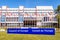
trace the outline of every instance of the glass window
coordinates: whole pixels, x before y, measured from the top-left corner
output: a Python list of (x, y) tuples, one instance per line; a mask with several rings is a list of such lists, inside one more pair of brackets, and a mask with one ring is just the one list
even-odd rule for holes
[(49, 17), (44, 17), (44, 21), (49, 21)]
[(18, 17), (10, 17), (8, 18), (7, 16), (6, 21), (18, 21)]

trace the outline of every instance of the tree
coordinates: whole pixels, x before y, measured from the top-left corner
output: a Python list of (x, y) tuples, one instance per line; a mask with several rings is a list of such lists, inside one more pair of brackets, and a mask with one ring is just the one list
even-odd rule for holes
[(60, 14), (56, 14), (58, 15), (56, 16), (58, 21), (58, 28), (60, 28)]
[(57, 10), (59, 13), (60, 11), (60, 5), (58, 5)]
[(57, 13), (58, 25), (59, 29), (60, 27), (60, 5), (58, 5), (57, 10), (56, 10), (58, 14)]

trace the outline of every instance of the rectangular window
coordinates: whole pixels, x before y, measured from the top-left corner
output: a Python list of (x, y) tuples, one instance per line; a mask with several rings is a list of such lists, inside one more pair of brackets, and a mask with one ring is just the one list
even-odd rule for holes
[(7, 23), (7, 26), (10, 27), (14, 26), (15, 27), (19, 26), (19, 24), (17, 23)]
[(7, 16), (6, 21), (16, 21), (17, 22), (18, 21), (18, 17), (8, 17)]
[(49, 21), (49, 17), (44, 17), (43, 21), (44, 20), (45, 21)]

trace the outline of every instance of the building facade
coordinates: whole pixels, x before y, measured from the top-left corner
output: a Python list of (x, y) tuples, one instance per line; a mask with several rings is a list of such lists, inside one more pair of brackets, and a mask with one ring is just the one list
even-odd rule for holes
[(37, 6), (34, 8), (26, 8), (23, 6), (19, 6), (19, 8), (10, 8), (6, 6), (2, 6), (1, 8), (0, 6), (0, 27), (36, 27), (41, 26), (45, 25), (43, 26), (50, 25), (56, 23), (57, 23), (56, 14), (55, 14), (52, 6)]

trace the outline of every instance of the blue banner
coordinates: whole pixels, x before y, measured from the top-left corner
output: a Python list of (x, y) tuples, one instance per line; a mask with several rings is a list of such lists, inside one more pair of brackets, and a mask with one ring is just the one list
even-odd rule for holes
[(8, 34), (37, 34), (50, 35), (55, 35), (55, 28), (8, 28), (7, 31)]

